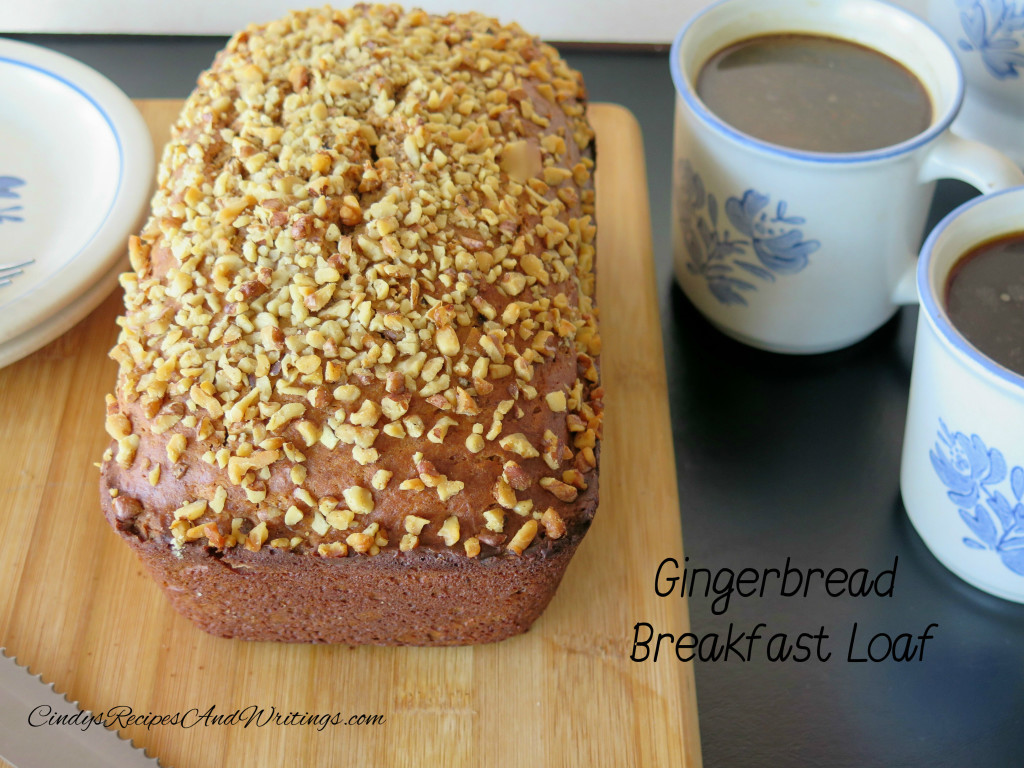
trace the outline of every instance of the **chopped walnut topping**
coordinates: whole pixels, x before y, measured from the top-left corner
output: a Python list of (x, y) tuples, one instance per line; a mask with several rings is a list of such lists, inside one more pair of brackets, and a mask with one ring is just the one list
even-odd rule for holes
[(214, 493), (213, 499), (210, 501), (209, 506), (214, 513), (219, 515), (223, 512), (227, 497), (227, 492), (223, 486), (218, 486)]
[(173, 514), (174, 519), (181, 519), (194, 520), (202, 516), (206, 511), (208, 504), (208, 500), (197, 500), (176, 509)]
[(517, 554), (521, 555), (534, 539), (538, 531), (538, 525), (537, 521), (533, 519), (528, 519), (516, 533), (507, 546), (509, 550)]
[(362, 553), (368, 553), (374, 545), (373, 535), (360, 532), (356, 532), (349, 535), (346, 539), (347, 545), (357, 552)]
[(501, 509), (494, 509), (483, 512), (486, 523), (486, 529), (499, 533), (503, 532), (504, 520), (504, 511)]
[(128, 521), (138, 516), (143, 510), (142, 504), (136, 499), (126, 496), (117, 495), (112, 502), (112, 506), (116, 519), (123, 521)]
[(460, 535), (460, 527), (459, 518), (452, 516), (445, 520), (438, 532), (438, 534), (444, 542), (446, 546), (451, 547), (459, 541)]
[(222, 417), (223, 413), (223, 408), (218, 400), (198, 385), (194, 385), (189, 389), (189, 394), (193, 402), (198, 406), (206, 410), (212, 419), (218, 419)]
[(301, 522), (304, 516), (302, 510), (293, 505), (289, 508), (285, 514), (284, 519), (285, 524), (289, 526), (294, 526)]
[(119, 440), (116, 460), (119, 465), (124, 468), (130, 468), (134, 461), (137, 449), (140, 443), (140, 439), (139, 435), (133, 434)]
[(515, 493), (505, 480), (499, 479), (494, 488), (493, 494), (496, 501), (503, 507), (507, 509), (513, 508), (516, 503), (516, 497)]
[(559, 413), (565, 412), (567, 409), (566, 398), (564, 392), (558, 391), (548, 393), (545, 397), (548, 406), (552, 412)]
[(523, 491), (528, 490), (531, 484), (531, 480), (529, 476), (521, 466), (513, 461), (507, 461), (503, 466), (502, 477), (510, 486), (516, 490)]
[(345, 543), (337, 542), (331, 542), (329, 543), (323, 543), (318, 546), (318, 554), (323, 557), (328, 557), (332, 558), (341, 557), (345, 557), (348, 553), (348, 548)]
[(413, 515), (407, 515), (404, 519), (404, 527), (406, 532), (418, 536), (429, 522), (427, 519)]
[(111, 437), (115, 440), (121, 440), (128, 437), (132, 434), (132, 426), (131, 422), (127, 416), (121, 413), (113, 413), (107, 416), (106, 423), (106, 430)]
[(546, 477), (542, 477), (539, 482), (541, 486), (563, 502), (573, 502), (577, 497), (578, 493), (578, 489), (554, 478)]
[(458, 494), (464, 489), (465, 485), (462, 481), (443, 480), (436, 488), (438, 494), (439, 500), (443, 503), (447, 501), (453, 496)]
[(371, 481), (371, 486), (376, 490), (381, 491), (385, 490), (393, 475), (391, 471), (381, 469), (376, 471)]
[(343, 491), (343, 495), (346, 503), (352, 511), (358, 514), (368, 514), (373, 511), (374, 507), (373, 497), (370, 491), (365, 488), (358, 486), (354, 486)]
[[(116, 461), (126, 470), (142, 455), (141, 473), (173, 499), (213, 493), (202, 514), (223, 515), (230, 488), (215, 479), (224, 470), (231, 485), (231, 533), (186, 517), (168, 525), (177, 547), (188, 541), (259, 551), (282, 524), (296, 527), (269, 545), (333, 558), (394, 547), (378, 524), (395, 502), (387, 494), (433, 488), (444, 505), (475, 481), (484, 462), (509, 458), (493, 491), (499, 508), (485, 513), (488, 529), (462, 542), (467, 557), (479, 556), (480, 541), (503, 547), (504, 510), (515, 510), (526, 522), (508, 548), (522, 553), (542, 522), (549, 538), (556, 537), (529, 497), (538, 469), (550, 468), (541, 485), (562, 501), (585, 489), (596, 460), (603, 406), (596, 359), (601, 347), (594, 297), (593, 167), (582, 83), (551, 48), (475, 13), (437, 18), (376, 6), (304, 11), (234, 36), (188, 101), (163, 156), (149, 223), (128, 242), (132, 273), (124, 277), (126, 313), (111, 357), (119, 364), (117, 396), (108, 400), (106, 429), (116, 444)], [(401, 446), (432, 449), (451, 478), (432, 468), (393, 486), (380, 460)], [(343, 491), (344, 504), (315, 498), (336, 458), (354, 486)], [(149, 463), (157, 453), (139, 443), (164, 434), (169, 467)], [(419, 532), (406, 531), (397, 547), (405, 552), (419, 545)], [(356, 515), (372, 515), (364, 532), (351, 531)], [(346, 531), (346, 543), (318, 540), (335, 531)], [(566, 381), (564, 368), (575, 363), (577, 379)], [(189, 449), (203, 462), (185, 461)]]
[(187, 446), (187, 440), (184, 434), (176, 433), (168, 440), (166, 447), (166, 454), (168, 459), (173, 465), (179, 461)]
[(298, 402), (292, 402), (284, 405), (272, 415), (267, 424), (267, 429), (272, 432), (277, 432), (281, 430), (293, 420), (302, 416), (305, 412), (306, 406)]
[(499, 441), (499, 445), (506, 450), (516, 453), (525, 458), (531, 458), (539, 456), (540, 454), (523, 433), (515, 433), (504, 437)]
[(550, 507), (542, 515), (540, 521), (544, 527), (547, 537), (551, 539), (557, 539), (562, 537), (566, 531), (566, 527), (562, 519), (554, 509)]

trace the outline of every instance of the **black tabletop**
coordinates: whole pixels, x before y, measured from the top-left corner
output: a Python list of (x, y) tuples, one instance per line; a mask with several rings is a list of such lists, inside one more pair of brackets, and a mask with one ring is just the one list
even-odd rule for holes
[[(583, 72), (592, 99), (622, 103), (638, 117), (645, 137), (655, 254), (685, 548), (690, 566), (713, 571), (776, 568), (866, 569), (874, 575), (897, 566), (891, 597), (829, 597), (818, 583), (806, 596), (782, 597), (776, 587), (762, 597), (732, 598), (726, 611), (717, 613), (700, 589), (689, 605), (693, 631), (708, 643), (745, 633), (735, 652), (716, 661), (694, 661), (705, 765), (738, 768), (772, 766), (1024, 766), (1024, 608), (979, 592), (947, 572), (929, 553), (907, 519), (899, 495), (898, 474), (917, 311), (908, 307), (866, 341), (842, 352), (812, 357), (786, 357), (750, 350), (712, 330), (672, 283), (669, 211), (673, 93), (666, 54), (565, 52), (571, 64)], [(133, 97), (185, 97), (224, 40), (217, 38), (22, 36), (26, 40), (67, 53), (102, 71)], [(923, 660), (859, 662), (873, 636), (926, 635)], [(764, 643), (780, 632), (812, 649), (809, 660), (769, 661)], [(975, 193), (964, 184), (942, 182), (929, 223)], [(746, 659), (750, 633), (764, 636)], [(671, 654), (658, 664), (682, 664)], [(652, 590), (657, 563), (649, 564)]]

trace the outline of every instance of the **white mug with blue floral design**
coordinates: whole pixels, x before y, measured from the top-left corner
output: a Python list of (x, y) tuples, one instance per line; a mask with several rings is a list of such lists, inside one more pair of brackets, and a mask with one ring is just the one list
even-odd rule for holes
[[(878, 0), (722, 0), (694, 17), (676, 38), (671, 51), (671, 69), (677, 92), (674, 147), (673, 220), (676, 276), (687, 296), (707, 318), (725, 333), (753, 346), (784, 353), (819, 353), (841, 348), (863, 339), (886, 322), (902, 303), (913, 301), (913, 266), (937, 178), (961, 178), (985, 192), (1024, 183), (1024, 176), (1009, 159), (985, 145), (959, 138), (949, 130), (963, 99), (963, 76), (951, 49), (929, 26), (908, 12)], [(892, 147), (844, 154), (819, 153), (780, 147), (739, 132), (713, 114), (697, 95), (694, 84), (703, 64), (724, 47), (751, 37), (786, 32), (839, 37), (874, 49), (901, 63), (920, 79), (932, 102), (932, 123), (921, 133)]]
[(981, 244), (1024, 229), (1024, 186), (972, 200), (954, 211), (937, 226), (923, 246), (915, 280), (921, 301), (901, 469), (901, 490), (907, 513), (922, 539), (938, 560), (968, 583), (995, 595), (1024, 604), (1024, 378), (982, 354), (951, 324), (945, 303), (950, 272), (961, 257)]
[(963, 70), (966, 86), (964, 104), (953, 128), (963, 136), (985, 142), (1004, 152), (1019, 165), (1024, 166), (1024, 0), (929, 0), (928, 19), (953, 48)]

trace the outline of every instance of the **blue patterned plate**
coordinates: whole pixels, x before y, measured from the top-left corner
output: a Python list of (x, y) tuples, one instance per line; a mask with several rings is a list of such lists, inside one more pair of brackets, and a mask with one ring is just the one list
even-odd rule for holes
[(126, 95), (100, 74), (73, 59), (36, 46), (0, 39), (0, 265), (35, 260), (7, 285), (0, 286), (0, 361), (13, 362), (4, 350), (19, 350), (18, 358), (38, 347), (25, 341), (52, 334), (38, 334), (39, 327), (67, 329), (110, 292), (96, 289), (101, 285), (113, 287), (107, 278), (125, 251), (127, 235), (138, 226), (147, 204), (154, 171), (153, 146), (144, 120)]

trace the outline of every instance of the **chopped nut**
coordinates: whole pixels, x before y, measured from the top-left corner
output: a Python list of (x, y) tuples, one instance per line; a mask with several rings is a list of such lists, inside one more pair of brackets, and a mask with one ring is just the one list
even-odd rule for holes
[(393, 475), (391, 471), (380, 469), (374, 475), (371, 481), (371, 484), (374, 489), (381, 491), (385, 490), (389, 482)]
[(459, 518), (452, 516), (445, 520), (437, 534), (444, 542), (446, 546), (450, 547), (459, 541), (460, 535), (460, 529)]
[(176, 464), (180, 459), (186, 448), (187, 444), (187, 440), (184, 434), (180, 433), (175, 433), (168, 441), (166, 445), (166, 454), (168, 459), (172, 464)]
[(507, 461), (503, 466), (502, 477), (513, 488), (517, 490), (524, 491), (530, 487), (531, 483), (530, 477), (520, 465), (513, 461)]
[(328, 557), (332, 558), (339, 557), (345, 557), (348, 553), (348, 548), (344, 543), (338, 542), (331, 542), (329, 543), (323, 543), (318, 546), (318, 554), (323, 557)]
[(396, 421), (402, 418), (408, 410), (411, 398), (408, 394), (393, 394), (384, 397), (381, 402), (381, 409), (385, 417), (392, 421)]
[(525, 458), (532, 458), (541, 455), (532, 445), (523, 433), (515, 433), (504, 437), (499, 441), (499, 445), (506, 450), (516, 453)]
[(556, 412), (565, 412), (567, 408), (566, 403), (566, 398), (564, 392), (558, 391), (548, 393), (545, 397), (546, 401), (551, 411)]
[(216, 398), (209, 394), (198, 385), (194, 385), (189, 389), (189, 394), (193, 402), (198, 406), (206, 410), (212, 419), (220, 419), (223, 415), (223, 409), (220, 403)]
[(538, 530), (538, 525), (537, 521), (533, 519), (529, 519), (523, 525), (508, 544), (507, 548), (517, 554), (521, 555), (534, 539)]
[(132, 434), (118, 441), (118, 450), (116, 458), (117, 463), (123, 468), (127, 469), (133, 464), (140, 441), (140, 437), (136, 434)]
[(427, 519), (413, 515), (407, 515), (404, 519), (404, 528), (409, 533), (418, 536), (429, 522)]
[(578, 497), (578, 489), (554, 478), (544, 477), (539, 480), (540, 485), (560, 500), (564, 502), (572, 502)]
[(435, 443), (443, 443), (448, 431), (451, 426), (455, 426), (458, 422), (447, 416), (442, 416), (434, 425), (428, 433), (428, 440)]
[(381, 413), (381, 408), (374, 402), (370, 400), (364, 400), (359, 410), (350, 415), (349, 420), (353, 425), (371, 427), (379, 420)]
[(215, 514), (219, 515), (223, 512), (227, 497), (226, 489), (222, 486), (218, 486), (215, 491), (213, 499), (209, 502), (209, 507)]
[(465, 540), (464, 545), (465, 551), (468, 557), (473, 558), (477, 557), (480, 553), (481, 549), (479, 540), (475, 537), (471, 537)]
[(374, 507), (373, 497), (370, 491), (365, 488), (358, 486), (354, 486), (344, 490), (343, 495), (346, 503), (351, 510), (358, 514), (368, 514), (373, 511)]
[(115, 440), (121, 440), (132, 434), (132, 426), (131, 422), (127, 416), (121, 413), (114, 413), (107, 416), (106, 421), (106, 430), (111, 437)]
[(436, 486), (439, 499), (442, 503), (461, 492), (465, 486), (463, 482), (457, 481), (444, 480)]
[(354, 513), (350, 510), (334, 510), (325, 513), (325, 520), (332, 528), (343, 531), (348, 529), (351, 525), (354, 519)]
[(435, 343), (439, 352), (447, 357), (452, 358), (456, 357), (460, 350), (460, 345), (458, 337), (455, 331), (450, 327), (445, 327), (438, 330), (435, 336)]
[(293, 505), (289, 508), (285, 514), (284, 521), (286, 525), (293, 526), (302, 521), (304, 516), (302, 510)]
[(566, 531), (566, 527), (562, 519), (553, 508), (549, 507), (543, 514), (540, 521), (544, 527), (547, 537), (551, 539), (557, 539), (562, 537)]
[(194, 520), (203, 515), (206, 511), (208, 504), (207, 500), (201, 499), (182, 506), (176, 509), (173, 514), (174, 519), (181, 519)]
[(272, 432), (278, 432), (293, 420), (302, 416), (305, 412), (305, 404), (298, 402), (292, 402), (284, 405), (272, 415), (267, 425), (267, 429)]
[(112, 506), (116, 519), (123, 521), (127, 521), (136, 517), (143, 511), (142, 505), (138, 500), (128, 496), (118, 495), (112, 500)]
[(365, 533), (357, 532), (349, 535), (346, 539), (346, 543), (355, 551), (361, 553), (368, 553), (374, 544), (373, 536)]
[(419, 542), (418, 536), (408, 533), (402, 536), (399, 546), (400, 551), (405, 552), (413, 550), (418, 546)]
[(501, 509), (494, 509), (483, 512), (483, 515), (486, 522), (486, 529), (499, 533), (503, 532), (504, 520), (504, 511)]
[(510, 509), (514, 507), (516, 503), (516, 498), (515, 493), (511, 487), (504, 480), (499, 479), (496, 484), (493, 493), (494, 497), (499, 504), (506, 509)]
[(358, 387), (351, 385), (341, 385), (334, 390), (333, 395), (335, 399), (345, 403), (352, 403), (359, 397), (361, 393)]

